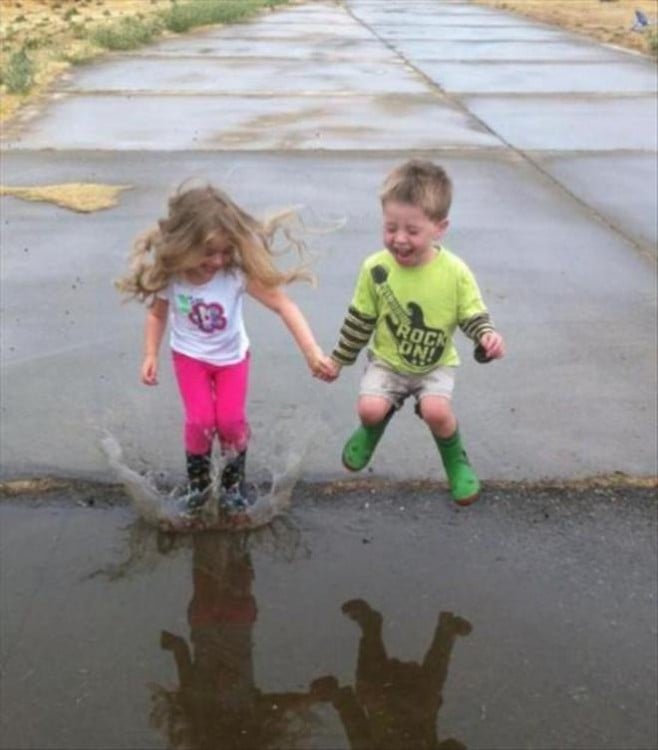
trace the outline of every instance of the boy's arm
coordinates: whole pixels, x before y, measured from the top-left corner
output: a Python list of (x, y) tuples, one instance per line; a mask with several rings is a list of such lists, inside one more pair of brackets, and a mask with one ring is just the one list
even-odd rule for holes
[(495, 332), (495, 328), (488, 312), (484, 311), (472, 315), (472, 316), (459, 321), (459, 326), (461, 330), (466, 336), (477, 344), (488, 333)]
[(377, 322), (377, 299), (373, 288), (372, 275), (367, 260), (361, 267), (354, 291), (353, 297), (339, 332), (338, 342), (331, 354), (331, 359), (335, 362), (338, 372), (342, 366), (353, 364), (361, 351), (369, 342)]
[(353, 364), (361, 351), (367, 344), (375, 327), (376, 317), (367, 315), (351, 305), (340, 329), (338, 341), (330, 357), (340, 366)]
[(459, 327), (466, 336), (477, 344), (485, 334), (495, 331), (495, 327), (483, 301), (478, 284), (471, 270), (464, 264), (459, 271), (457, 291), (458, 295), (458, 308), (457, 319)]
[[(459, 296), (458, 325), (462, 332), (477, 345), (478, 349), (483, 350), (484, 357), (480, 362), (503, 357), (505, 352), (504, 342), (502, 337), (497, 331), (485, 306), (477, 283), (471, 271), (465, 267), (459, 281)], [(476, 353), (476, 358), (483, 356)]]

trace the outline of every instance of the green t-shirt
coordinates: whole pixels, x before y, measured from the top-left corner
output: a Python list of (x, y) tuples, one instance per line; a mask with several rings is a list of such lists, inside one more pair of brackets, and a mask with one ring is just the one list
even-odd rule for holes
[(361, 268), (351, 306), (368, 318), (376, 318), (374, 333), (369, 348), (373, 355), (397, 371), (416, 374), (429, 372), (438, 366), (457, 366), (460, 361), (453, 340), (454, 329), (464, 321), (487, 312), (476, 281), (467, 265), (459, 258), (443, 247), (430, 262), (421, 266), (403, 267), (397, 264), (390, 252), (384, 249), (368, 257)]

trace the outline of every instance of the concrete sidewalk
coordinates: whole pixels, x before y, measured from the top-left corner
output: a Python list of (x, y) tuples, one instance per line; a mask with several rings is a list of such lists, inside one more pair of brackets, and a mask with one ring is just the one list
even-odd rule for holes
[[(418, 153), (445, 164), (455, 180), (456, 195), (447, 245), (467, 260), (477, 274), (494, 317), (509, 342), (509, 358), (484, 368), (474, 365), (466, 340), (455, 402), (471, 455), (485, 479), (569, 478), (618, 471), (643, 475), (656, 473), (656, 67), (653, 61), (510, 15), (461, 2), (349, 0), (345, 3), (309, 2), (266, 14), (249, 24), (207, 30), (76, 70), (47, 101), (27, 113), (3, 138), (3, 183), (14, 185), (85, 181), (132, 185), (114, 210), (80, 216), (52, 206), (2, 198), (2, 469), (4, 477), (48, 473), (100, 478), (109, 476), (97, 437), (104, 428), (117, 435), (133, 465), (175, 471), (182, 469), (178, 396), (168, 367), (159, 389), (144, 389), (138, 382), (143, 312), (137, 305), (121, 307), (110, 282), (122, 272), (132, 237), (163, 214), (168, 193), (192, 175), (220, 184), (255, 213), (299, 203), (308, 222), (328, 225), (344, 222), (344, 228), (311, 238), (320, 286), (292, 290), (325, 348), (332, 348), (362, 258), (380, 246), (377, 186), (394, 163)], [(352, 427), (360, 364), (330, 387), (312, 380), (282, 325), (266, 311), (249, 306), (247, 322), (255, 355), (250, 409), (254, 468), (275, 467), (303, 451), (306, 479), (344, 476), (339, 459), (341, 444)], [(438, 459), (424, 428), (407, 407), (391, 425), (372, 466), (377, 475), (399, 479), (441, 476)]]

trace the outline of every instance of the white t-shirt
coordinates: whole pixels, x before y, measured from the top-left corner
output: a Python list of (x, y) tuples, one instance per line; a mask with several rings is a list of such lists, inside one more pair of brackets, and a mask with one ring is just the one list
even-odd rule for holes
[(246, 286), (246, 278), (240, 270), (228, 272), (219, 271), (207, 283), (196, 285), (177, 277), (170, 282), (168, 286), (155, 296), (169, 302), (169, 318), (171, 327), (170, 344), (172, 350), (202, 361), (217, 365), (234, 364), (243, 360), (247, 354), (249, 343), (243, 319), (242, 302)]

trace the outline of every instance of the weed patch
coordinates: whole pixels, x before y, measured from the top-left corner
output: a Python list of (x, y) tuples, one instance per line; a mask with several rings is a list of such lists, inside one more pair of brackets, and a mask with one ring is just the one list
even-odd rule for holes
[(34, 80), (34, 66), (24, 47), (11, 55), (8, 61), (6, 68), (2, 74), (2, 82), (9, 94), (25, 94), (31, 87)]
[(653, 55), (658, 56), (658, 31), (652, 31), (649, 40), (649, 46), (651, 51)]
[(182, 33), (199, 26), (221, 23), (235, 23), (249, 17), (266, 4), (257, 0), (194, 0), (184, 4), (174, 4), (170, 10), (163, 12), (162, 16), (167, 30), (177, 33)]
[(162, 25), (159, 19), (144, 20), (128, 17), (114, 23), (96, 27), (90, 34), (91, 42), (102, 48), (114, 51), (131, 50), (148, 44), (162, 32)]
[(260, 11), (288, 4), (291, 0), (65, 0), (0, 0), (0, 44), (2, 51), (0, 62), (0, 122), (7, 120), (31, 97), (42, 91), (70, 65), (78, 65), (92, 60), (107, 51), (127, 51), (147, 45), (166, 32), (183, 33), (199, 26), (234, 23), (251, 17)]

